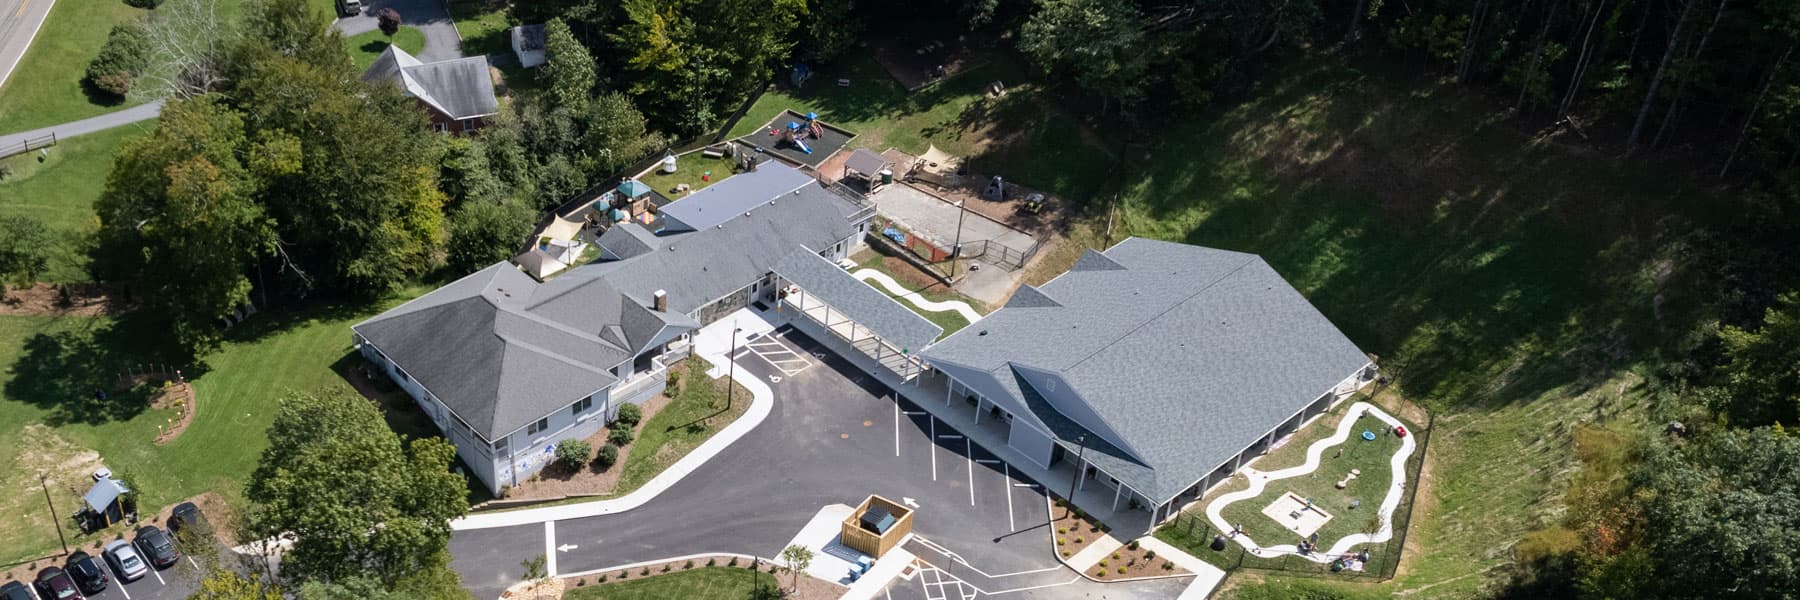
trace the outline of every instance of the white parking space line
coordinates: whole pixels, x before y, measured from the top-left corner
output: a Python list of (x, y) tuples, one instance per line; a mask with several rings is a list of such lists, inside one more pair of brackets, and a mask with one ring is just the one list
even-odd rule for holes
[(159, 584), (166, 585), (166, 583), (160, 575), (160, 573), (153, 565), (149, 572), (155, 575), (159, 582)]
[[(1013, 496), (1010, 485), (1002, 489), (1007, 499), (1007, 504), (1009, 519), (1009, 532), (1017, 531), (1014, 523)], [(1006, 477), (1003, 482), (1011, 482), (1010, 471), (1010, 466), (1003, 463), (1003, 467)]]
[(937, 480), (937, 456), (935, 440), (937, 439), (935, 432), (935, 416), (930, 418), (930, 430), (932, 442), (930, 445), (931, 454), (932, 476), (933, 481)]
[(545, 575), (549, 577), (555, 577), (557, 573), (557, 559), (555, 545), (556, 547), (555, 521), (547, 519), (544, 523), (545, 547)]
[(192, 567), (198, 570), (199, 568), (197, 564), (191, 556), (184, 556), (188, 561)]
[(973, 483), (974, 462), (973, 464), (971, 442), (966, 438), (964, 438), (965, 444), (965, 456), (968, 460), (968, 484), (970, 495), (971, 506), (975, 506), (975, 487)]
[(117, 588), (124, 596), (126, 600), (130, 600), (131, 596), (117, 576), (116, 570), (114, 579), (113, 577), (113, 582)]
[(814, 362), (806, 358), (804, 354), (792, 349), (777, 338), (769, 337), (748, 341), (742, 347), (762, 358), (781, 371), (786, 376), (790, 377), (798, 374), (813, 366)]

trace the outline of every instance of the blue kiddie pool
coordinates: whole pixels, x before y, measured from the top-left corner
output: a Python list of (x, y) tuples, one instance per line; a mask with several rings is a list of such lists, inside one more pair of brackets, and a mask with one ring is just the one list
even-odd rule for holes
[(1377, 437), (1375, 433), (1366, 430), (1361, 433), (1361, 437), (1367, 441), (1375, 441)]

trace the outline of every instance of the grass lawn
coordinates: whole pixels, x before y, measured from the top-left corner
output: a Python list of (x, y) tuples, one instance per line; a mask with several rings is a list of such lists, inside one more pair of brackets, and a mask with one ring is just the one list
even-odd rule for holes
[[(998, 175), (1084, 203), (1099, 195), (1113, 163), (1105, 151), (1082, 141), (1078, 122), (1046, 100), (1051, 93), (1027, 78), (1025, 70), (1004, 57), (997, 57), (987, 65), (909, 95), (867, 54), (858, 54), (822, 68), (802, 90), (776, 89), (762, 95), (730, 132), (731, 138), (755, 132), (784, 109), (819, 113), (821, 120), (859, 134), (849, 145), (880, 151), (890, 147), (918, 155), (933, 145), (951, 154), (969, 158), (969, 164), (976, 173)], [(986, 85), (997, 79), (1008, 83), (1008, 95), (995, 99), (985, 94)], [(839, 78), (851, 79), (850, 88), (834, 85)]]
[(484, 0), (456, 0), (447, 3), (454, 25), (462, 41), (462, 51), (465, 56), (503, 54), (512, 52), (509, 21), (504, 8), (495, 8)]
[[(1307, 475), (1269, 482), (1261, 495), (1235, 502), (1225, 507), (1220, 515), (1228, 522), (1244, 524), (1259, 543), (1265, 545), (1298, 543), (1300, 535), (1283, 531), (1282, 526), (1261, 513), (1264, 508), (1283, 494), (1290, 492), (1309, 500), (1333, 517), (1317, 530), (1320, 548), (1330, 548), (1347, 535), (1373, 532), (1379, 524), (1375, 510), (1385, 499), (1392, 481), (1389, 461), (1401, 446), (1401, 439), (1385, 433), (1385, 424), (1372, 416), (1364, 416), (1347, 441), (1325, 450), (1318, 469)], [(1260, 471), (1274, 471), (1302, 465), (1306, 448), (1333, 432), (1350, 401), (1339, 406), (1338, 417), (1319, 421), (1309, 427), (1309, 435), (1298, 436), (1281, 449), (1291, 451), (1287, 456), (1266, 456), (1254, 466)], [(1348, 482), (1345, 489), (1336, 489), (1335, 484), (1353, 469), (1359, 470), (1361, 476)], [(1235, 481), (1222, 489), (1227, 493), (1248, 488), (1248, 483)], [(1359, 435), (1364, 429), (1378, 434), (1375, 441), (1365, 441)], [(1356, 510), (1347, 507), (1353, 498), (1362, 504)]]
[[(345, 38), (344, 42), (359, 72), (368, 68), (390, 44), (390, 38), (378, 29), (357, 35)], [(410, 26), (401, 26), (397, 32), (391, 39), (391, 43), (398, 45), (400, 49), (415, 55), (424, 47), (425, 41), (422, 31)]]
[[(671, 389), (676, 390), (669, 403), (647, 421), (622, 462), (622, 472), (613, 495), (629, 494), (662, 472), (743, 414), (752, 403), (749, 391), (725, 378), (713, 379), (706, 375), (707, 363), (699, 358), (691, 358), (669, 371), (672, 378), (680, 378), (680, 383), (671, 382)], [(731, 406), (727, 408), (727, 384), (733, 388)]]
[(44, 281), (63, 283), (89, 281), (87, 249), (99, 226), (92, 204), (102, 192), (117, 148), (126, 141), (149, 133), (158, 121), (149, 120), (59, 142), (42, 157), (35, 153), (0, 159), (0, 163), (10, 168), (12, 175), (0, 181), (0, 216), (21, 215), (36, 219), (52, 232), (59, 246), (52, 255)]
[[(728, 158), (707, 158), (697, 151), (677, 156), (677, 172), (673, 174), (663, 174), (660, 161), (648, 174), (640, 178), (641, 181), (669, 198), (678, 200), (686, 195), (672, 191), (680, 184), (688, 184), (692, 190), (697, 191), (733, 175), (734, 161)], [(710, 181), (702, 181), (702, 175), (711, 172)]]
[(772, 574), (758, 571), (754, 576), (756, 583), (752, 582), (752, 570), (732, 567), (705, 567), (640, 578), (568, 589), (563, 596), (566, 600), (659, 600), (676, 598), (722, 600), (751, 598), (757, 583), (766, 589), (780, 585)]
[(9, 133), (49, 126), (94, 116), (126, 106), (101, 94), (90, 94), (82, 83), (88, 63), (98, 54), (113, 26), (146, 13), (119, 0), (57, 0), (27, 51), (0, 90), (0, 133)]
[[(922, 274), (917, 273), (916, 268), (903, 263), (897, 268), (889, 263), (896, 260), (873, 249), (868, 249), (853, 257), (859, 268), (867, 268), (882, 272), (926, 299), (932, 301), (960, 301), (968, 303), (976, 312), (984, 314), (988, 312), (982, 302), (943, 287), (934, 281), (927, 280), (928, 285), (921, 285)], [(925, 311), (909, 301), (887, 291), (884, 286), (870, 285), (874, 289), (895, 298), (903, 305), (943, 328), (940, 339), (969, 325), (969, 321), (955, 311)]]
[[(28, 444), (7, 444), (0, 458), (16, 461), (3, 471), (8, 479), (23, 477), (44, 466), (65, 486), (52, 485), (59, 512), (67, 516), (86, 488), (77, 484), (88, 472), (78, 457), (93, 452), (114, 472), (132, 477), (139, 483), (146, 512), (207, 491), (219, 492), (229, 500), (237, 500), (266, 443), (265, 432), (274, 415), (275, 402), (285, 391), (347, 385), (332, 366), (351, 352), (348, 326), (378, 311), (373, 307), (315, 309), (298, 314), (266, 314), (234, 331), (223, 347), (183, 370), (193, 382), (197, 396), (195, 421), (180, 437), (161, 447), (152, 443), (167, 415), (148, 410), (119, 393), (99, 402), (89, 393), (125, 365), (156, 362), (156, 356), (139, 354), (161, 334), (152, 325), (125, 320), (0, 316), (0, 379), (6, 380), (0, 396), (0, 439), (25, 439)], [(29, 518), (17, 528), (0, 520), (0, 529), (15, 533), (0, 551), (0, 562), (44, 555), (58, 548), (55, 532), (46, 516), (29, 504), (0, 512), (0, 519)], [(71, 539), (71, 544), (95, 541), (109, 536), (105, 533)]]

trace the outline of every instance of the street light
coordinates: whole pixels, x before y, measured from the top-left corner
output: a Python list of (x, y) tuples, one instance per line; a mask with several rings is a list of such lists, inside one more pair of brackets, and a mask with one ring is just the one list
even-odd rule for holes
[(54, 505), (48, 492), (45, 471), (40, 469), (38, 473), (40, 480), (40, 484), (48, 507), (51, 513), (57, 530), (64, 555), (69, 553), (63, 531), (60, 525), (60, 518), (54, 509)]
[(954, 204), (959, 210), (959, 217), (958, 224), (953, 245), (950, 270), (950, 277), (954, 278), (956, 274), (956, 265), (961, 253), (960, 242), (960, 236), (963, 228), (963, 224), (966, 214), (965, 201), (959, 200)]
[(1078, 450), (1078, 455), (1076, 463), (1077, 476), (1071, 478), (1070, 490), (1066, 498), (1065, 511), (1064, 519), (1072, 513), (1074, 500), (1073, 499), (1076, 483), (1080, 478), (1084, 471), (1083, 459), (1085, 451), (1085, 434), (1080, 434), (1077, 436)]
[(731, 409), (733, 401), (733, 393), (736, 386), (735, 377), (735, 356), (737, 347), (736, 342), (738, 333), (742, 330), (737, 327), (734, 318), (730, 349), (726, 357), (729, 365), (729, 372), (727, 384), (727, 406), (725, 407), (728, 412)]

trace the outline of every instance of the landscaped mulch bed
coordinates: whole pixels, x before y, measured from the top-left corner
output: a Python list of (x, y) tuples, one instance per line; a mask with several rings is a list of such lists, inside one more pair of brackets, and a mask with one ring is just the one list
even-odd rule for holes
[(1057, 554), (1065, 561), (1079, 554), (1085, 548), (1101, 538), (1110, 531), (1110, 527), (1094, 519), (1078, 508), (1071, 510), (1063, 499), (1057, 499), (1052, 510), (1052, 525)]
[(192, 384), (185, 381), (169, 381), (154, 392), (150, 399), (152, 409), (174, 409), (178, 413), (161, 431), (155, 441), (156, 445), (163, 445), (179, 437), (193, 421), (197, 412), (196, 396)]
[[(505, 497), (508, 501), (537, 499), (554, 500), (575, 496), (602, 496), (614, 493), (624, 468), (624, 462), (632, 447), (638, 444), (646, 424), (672, 400), (666, 395), (660, 394), (641, 405), (644, 417), (634, 428), (632, 442), (618, 449), (619, 462), (604, 470), (598, 470), (591, 461), (572, 472), (556, 464), (549, 465), (525, 482), (510, 488)], [(585, 440), (596, 450), (608, 443), (608, 436), (620, 423), (615, 423), (602, 428)]]
[(1154, 551), (1139, 546), (1135, 540), (1116, 550), (1085, 573), (1093, 578), (1103, 580), (1140, 578), (1183, 575), (1189, 572), (1167, 559), (1156, 555)]

